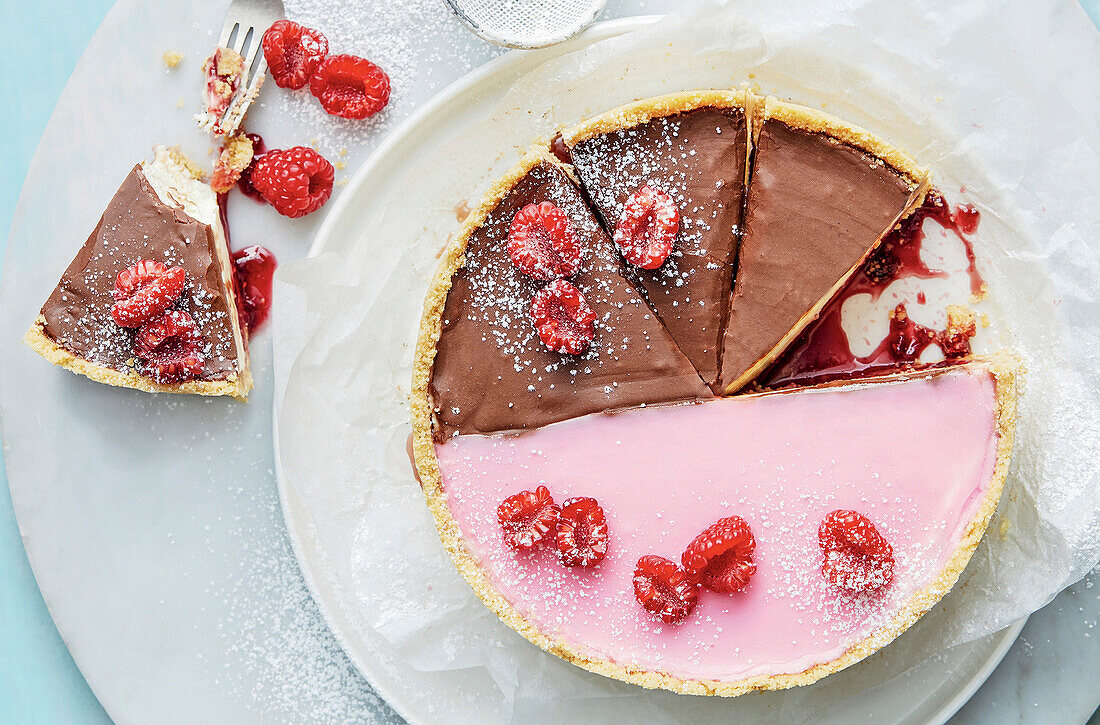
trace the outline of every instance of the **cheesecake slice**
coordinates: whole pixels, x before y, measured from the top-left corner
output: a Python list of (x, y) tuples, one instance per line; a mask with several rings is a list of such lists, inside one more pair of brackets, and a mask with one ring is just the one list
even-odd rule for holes
[(185, 156), (160, 145), (153, 161), (136, 165), (114, 195), (96, 227), (60, 279), (23, 341), (49, 361), (102, 383), (146, 391), (228, 395), (244, 400), (252, 386), (247, 347), (247, 331), (240, 325), (231, 260), (215, 194)]
[[(868, 381), (715, 399), (694, 405), (636, 409), (613, 416), (591, 415), (551, 425), (518, 437), (463, 435), (416, 453), (424, 490), (445, 546), (478, 596), (505, 622), (535, 644), (585, 669), (636, 684), (690, 694), (734, 696), (750, 691), (808, 684), (863, 659), (904, 632), (952, 588), (979, 543), (1000, 497), (1013, 445), (1018, 365), (1000, 357), (947, 368), (904, 373)], [(728, 594), (703, 586), (692, 611), (677, 623), (661, 622), (636, 600), (636, 561), (655, 554), (678, 562), (689, 543), (717, 519), (741, 516), (755, 535), (754, 568), (746, 587)], [(556, 501), (592, 496), (606, 517), (606, 555), (595, 567), (562, 566), (555, 542), (518, 552), (507, 546), (499, 518), (502, 500), (546, 485)], [(833, 578), (821, 532), (822, 523), (850, 510), (868, 518), (890, 545), (890, 576), (869, 590), (853, 592)]]
[(757, 117), (752, 177), (747, 192), (741, 242), (722, 343), (719, 388), (731, 395), (755, 379), (796, 337), (869, 256), (881, 239), (920, 204), (928, 188), (928, 174), (911, 157), (870, 133), (831, 116), (768, 97)]
[[(565, 168), (544, 150), (535, 149), (490, 189), (482, 203), (471, 213), (448, 248), (427, 296), (418, 349), (413, 401), (425, 421), (430, 416), (436, 439), (447, 439), (457, 434), (520, 431), (585, 414), (642, 405), (711, 397), (707, 387), (625, 275), (621, 259)], [(549, 284), (522, 272), (508, 254), (510, 228), (521, 209), (548, 202), (558, 207), (569, 220), (580, 248), (580, 267), (566, 278), (581, 292), (595, 316), (593, 339), (584, 351), (574, 354), (552, 350), (540, 338), (530, 313), (534, 296)]]
[(718, 379), (723, 325), (733, 277), (743, 193), (748, 165), (749, 134), (746, 119), (746, 93), (739, 91), (701, 91), (649, 99), (608, 112), (561, 133), (577, 174), (608, 230), (615, 231), (628, 199), (642, 187), (650, 187), (670, 196), (679, 211), (679, 231), (668, 259), (655, 270), (628, 265), (629, 272), (678, 345), (709, 385)]

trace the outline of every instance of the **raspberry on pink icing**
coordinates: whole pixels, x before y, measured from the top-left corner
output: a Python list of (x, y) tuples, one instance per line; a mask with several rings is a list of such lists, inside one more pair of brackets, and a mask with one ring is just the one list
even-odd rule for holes
[[(993, 376), (986, 368), (960, 368), (931, 378), (721, 400), (582, 417), (514, 437), (459, 436), (436, 447), (448, 505), (468, 545), (504, 598), (544, 633), (586, 654), (685, 678), (735, 680), (753, 676), (794, 673), (836, 658), (891, 619), (902, 602), (934, 581), (955, 550), (989, 486), (996, 461), (996, 391)], [(651, 618), (635, 601), (630, 579), (639, 556), (654, 553), (677, 561), (686, 545), (717, 518), (741, 515), (755, 532), (757, 571), (744, 591), (730, 595), (702, 590), (696, 610), (682, 623), (671, 627)], [(564, 569), (549, 549), (518, 553), (504, 545), (496, 519), (496, 505), (509, 494), (546, 484), (557, 499), (591, 495), (603, 504), (610, 536), (606, 559), (590, 569)], [(883, 591), (853, 596), (829, 589), (822, 576), (817, 531), (823, 516), (838, 508), (854, 508), (869, 516), (893, 545), (897, 563), (896, 580)]]

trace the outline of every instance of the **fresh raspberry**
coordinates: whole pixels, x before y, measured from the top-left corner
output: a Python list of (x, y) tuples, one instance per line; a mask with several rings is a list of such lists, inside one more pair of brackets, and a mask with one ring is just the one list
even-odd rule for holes
[(566, 280), (559, 279), (552, 282), (534, 294), (531, 306), (531, 315), (540, 338), (547, 347), (559, 353), (578, 354), (586, 350), (594, 336), (595, 313), (577, 288)]
[(504, 533), (504, 540), (511, 547), (518, 550), (531, 548), (549, 537), (556, 526), (560, 515), (560, 509), (555, 504), (548, 489), (544, 486), (540, 486), (534, 491), (523, 491), (507, 498), (498, 506), (497, 512), (498, 520)]
[(857, 512), (849, 510), (835, 510), (826, 515), (819, 527), (818, 536), (820, 545), (824, 553), (822, 573), (831, 585), (854, 592), (871, 591), (887, 585), (894, 579), (895, 561), (891, 546), (867, 517)]
[(685, 570), (705, 587), (713, 591), (729, 593), (739, 591), (745, 587), (757, 569), (751, 558), (755, 547), (755, 540), (748, 524), (740, 516), (731, 516), (722, 519), (711, 525), (692, 541), (682, 555), (681, 559)]
[(186, 271), (180, 267), (168, 268), (165, 264), (152, 260), (143, 260), (118, 274), (111, 294), (115, 302), (111, 309), (112, 318), (122, 327), (135, 328), (163, 313), (181, 295), (186, 279)]
[(381, 110), (387, 104), (390, 93), (390, 79), (382, 69), (368, 60), (351, 55), (333, 55), (323, 60), (310, 80), (310, 92), (319, 100), (325, 111), (331, 114), (351, 119), (363, 119)]
[(264, 34), (262, 41), (264, 55), (275, 83), (281, 88), (300, 89), (306, 85), (318, 66), (328, 54), (328, 40), (322, 33), (289, 20), (281, 19), (272, 24)]
[(673, 561), (657, 555), (645, 555), (638, 560), (633, 577), (633, 584), (636, 598), (643, 608), (649, 612), (660, 617), (666, 624), (676, 624), (684, 620), (695, 607), (698, 597), (698, 584), (681, 568)]
[(570, 220), (558, 206), (547, 200), (538, 204), (529, 204), (521, 209), (514, 217), (509, 232), (508, 253), (513, 263), (524, 273), (538, 280), (552, 280), (573, 275), (579, 270), (581, 259), (581, 249)]
[(297, 218), (313, 212), (322, 206), (331, 195), (334, 179), (334, 167), (312, 148), (298, 146), (285, 150), (272, 150), (265, 153), (254, 163), (249, 173), (249, 181), (267, 202), (273, 206), (279, 213), (292, 218)]
[(668, 194), (648, 186), (643, 186), (632, 194), (627, 200), (620, 215), (614, 234), (614, 240), (627, 260), (632, 264), (644, 269), (656, 269), (665, 262), (672, 250), (680, 225), (680, 213), (674, 201)]
[(142, 325), (134, 337), (134, 352), (141, 364), (142, 372), (161, 384), (171, 384), (185, 382), (201, 374), (205, 366), (205, 359), (201, 349), (201, 341), (192, 317), (185, 311), (170, 311)]
[(602, 508), (595, 499), (586, 497), (577, 497), (566, 500), (562, 505), (556, 536), (559, 559), (563, 565), (588, 567), (599, 563), (605, 556), (608, 544), (608, 531), (606, 519)]

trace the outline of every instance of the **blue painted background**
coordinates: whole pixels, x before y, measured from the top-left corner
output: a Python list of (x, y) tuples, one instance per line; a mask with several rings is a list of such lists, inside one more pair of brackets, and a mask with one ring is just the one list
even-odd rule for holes
[[(5, 246), (20, 188), (35, 148), (57, 100), (80, 55), (114, 0), (0, 0), (0, 125), (3, 135), (0, 154), (0, 227), (4, 234), (0, 250)], [(0, 723), (110, 723), (108, 718), (73, 662), (49, 616), (24, 553), (12, 510), (5, 473), (0, 465)], [(1081, 0), (1093, 21), (1100, 25), (1100, 0)]]
[[(0, 119), (0, 231), (0, 252), (5, 247), (14, 209), (29, 163), (54, 107), (80, 55), (115, 0), (0, 0)], [(0, 465), (0, 724), (105, 723), (111, 722), (73, 662), (50, 617), (28, 564), (13, 514), (5, 472)]]

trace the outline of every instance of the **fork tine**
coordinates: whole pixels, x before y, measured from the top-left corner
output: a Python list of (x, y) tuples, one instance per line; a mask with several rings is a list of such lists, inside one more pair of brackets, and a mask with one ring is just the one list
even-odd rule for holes
[[(267, 69), (267, 63), (261, 51), (263, 34), (274, 21), (284, 17), (283, 0), (232, 0), (220, 35), (219, 46), (229, 48), (241, 55), (244, 67), (238, 94), (246, 94), (245, 98), (254, 97)], [(223, 120), (232, 113), (236, 98), (222, 115)], [(243, 116), (243, 110), (238, 114)]]
[(258, 51), (261, 46), (260, 31), (254, 28), (250, 29), (251, 38), (245, 40), (248, 44), (247, 53), (242, 52), (244, 59), (244, 67), (246, 71), (251, 68), (256, 57)]
[(236, 22), (230, 22), (227, 20), (222, 30), (218, 45), (221, 47), (229, 47), (230, 39), (234, 32), (240, 24)]

